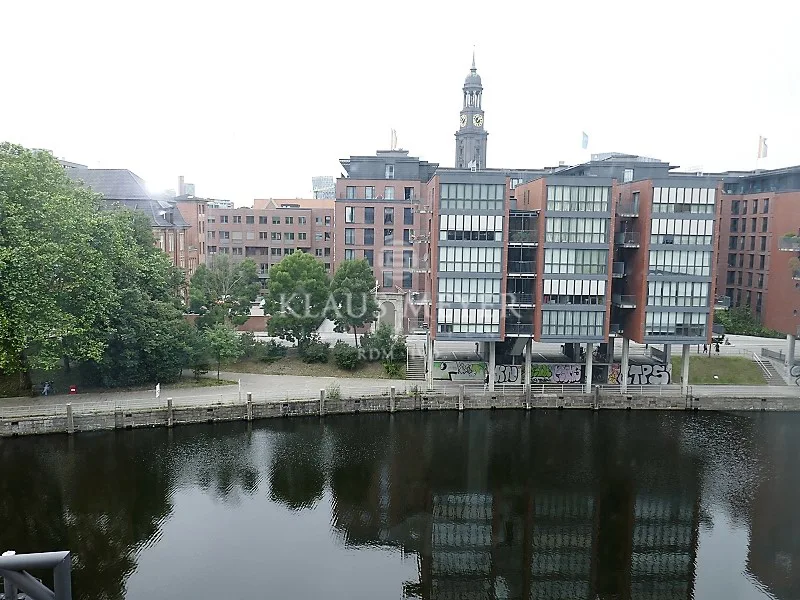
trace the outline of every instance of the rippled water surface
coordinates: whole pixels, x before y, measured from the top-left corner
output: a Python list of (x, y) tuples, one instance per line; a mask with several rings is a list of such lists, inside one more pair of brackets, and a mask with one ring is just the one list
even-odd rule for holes
[(76, 554), (73, 582), (76, 598), (198, 600), (202, 598), (337, 599), (619, 598), (674, 599), (800, 598), (800, 415), (508, 411), (492, 412), (378, 415), (267, 421), (252, 425), (234, 424), (0, 440), (0, 551), (11, 548), (18, 552), (69, 549)]

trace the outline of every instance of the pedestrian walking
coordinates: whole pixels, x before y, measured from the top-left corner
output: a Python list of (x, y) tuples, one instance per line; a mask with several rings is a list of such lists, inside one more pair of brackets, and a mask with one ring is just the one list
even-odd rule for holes
[(720, 346), (718, 342), (715, 346), (715, 350), (717, 355), (721, 354), (720, 353)]
[(703, 354), (707, 354), (708, 352), (708, 348), (707, 344), (704, 344), (703, 349)]

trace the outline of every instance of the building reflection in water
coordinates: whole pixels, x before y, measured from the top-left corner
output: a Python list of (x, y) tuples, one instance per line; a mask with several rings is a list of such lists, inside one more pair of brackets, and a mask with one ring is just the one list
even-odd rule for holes
[[(333, 525), (350, 544), (389, 544), (418, 555), (419, 581), (405, 584), (405, 596), (435, 600), (498, 598), (610, 598), (687, 599), (692, 597), (699, 522), (699, 465), (680, 450), (680, 422), (655, 416), (644, 429), (640, 417), (635, 427), (626, 415), (571, 414), (567, 419), (556, 413), (520, 415), (511, 420), (508, 415), (429, 415), (423, 418), (405, 417), (392, 422), (388, 440), (376, 432), (375, 446), (353, 463), (347, 491), (333, 479), (334, 510)], [(353, 457), (355, 449), (339, 446), (333, 454)]]

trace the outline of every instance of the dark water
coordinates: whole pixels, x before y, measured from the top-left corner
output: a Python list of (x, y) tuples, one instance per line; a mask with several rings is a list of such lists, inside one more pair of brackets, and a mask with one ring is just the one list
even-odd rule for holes
[(334, 599), (591, 598), (703, 599), (708, 598), (800, 598), (800, 414), (760, 414), (756, 415), (517, 411), (358, 416), (205, 426), (7, 440), (0, 441), (0, 550), (33, 551), (71, 549), (77, 556), (73, 579), (77, 598), (196, 600), (206, 598)]

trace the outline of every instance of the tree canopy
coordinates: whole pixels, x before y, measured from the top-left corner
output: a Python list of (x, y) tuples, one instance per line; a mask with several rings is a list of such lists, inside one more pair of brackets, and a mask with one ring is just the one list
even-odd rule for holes
[(238, 325), (243, 324), (249, 316), (251, 303), (255, 300), (261, 288), (258, 276), (256, 263), (250, 258), (240, 261), (232, 260), (227, 254), (215, 255), (208, 265), (200, 265), (191, 279), (190, 288), (190, 310), (201, 315), (197, 324), (203, 328), (216, 323), (226, 322)]
[(372, 269), (368, 262), (364, 259), (345, 261), (338, 267), (330, 284), (330, 292), (336, 306), (328, 310), (328, 318), (334, 321), (337, 331), (343, 332), (352, 330), (356, 343), (358, 347), (357, 329), (375, 321), (379, 312), (374, 290), (376, 285)]
[(270, 335), (277, 336), (290, 341), (297, 341), (301, 346), (315, 332), (325, 318), (329, 293), (329, 281), (322, 264), (310, 254), (296, 252), (287, 256), (271, 269), (265, 309), (270, 315), (268, 328)]

